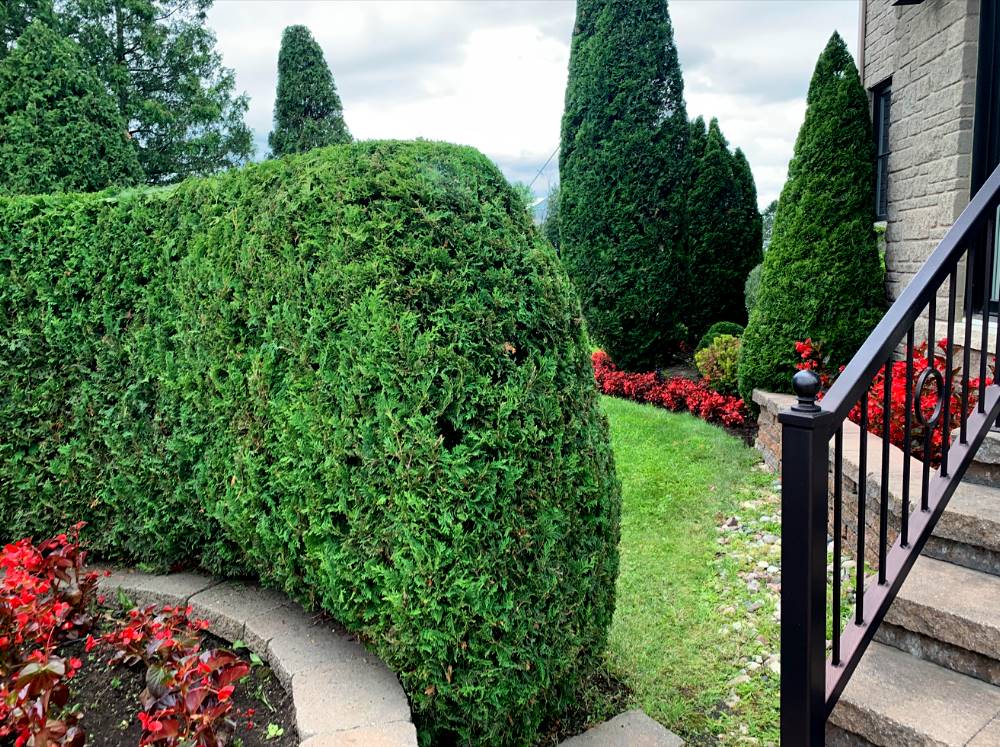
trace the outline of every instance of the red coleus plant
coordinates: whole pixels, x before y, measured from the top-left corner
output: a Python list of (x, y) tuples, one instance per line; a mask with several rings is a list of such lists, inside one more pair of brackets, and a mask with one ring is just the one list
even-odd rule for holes
[(66, 709), (69, 697), (68, 682), (81, 667), (80, 659), (59, 655), (61, 645), (81, 639), (93, 626), (93, 600), (99, 575), (83, 570), (86, 555), (77, 542), (82, 523), (73, 527), (69, 535), (61, 534), (36, 546), (26, 539), (5, 546), (0, 557), (0, 739), (14, 737), (15, 746), (83, 745), (85, 736), (78, 724), (78, 715)]
[(687, 411), (710, 422), (717, 422), (732, 427), (745, 425), (748, 415), (744, 402), (741, 398), (716, 392), (704, 383), (681, 377), (674, 377), (664, 381), (657, 372), (637, 373), (628, 373), (619, 370), (604, 351), (596, 351), (592, 357), (595, 380), (602, 393), (652, 404), (674, 411)]
[[(888, 414), (890, 443), (903, 449), (906, 439), (906, 403), (908, 386), (911, 400), (910, 427), (910, 447), (912, 455), (922, 460), (929, 459), (932, 464), (938, 465), (942, 458), (944, 438), (949, 437), (963, 410), (962, 367), (953, 363), (948, 406), (942, 409), (940, 419), (933, 424), (927, 449), (926, 429), (914, 415), (911, 409), (917, 406), (916, 386), (922, 373), (932, 365), (941, 375), (943, 381), (947, 374), (947, 359), (948, 339), (938, 340), (935, 352), (929, 356), (926, 341), (912, 349), (913, 367), (912, 378), (907, 377), (907, 359), (897, 360), (891, 365), (890, 404)], [(884, 410), (885, 372), (883, 367), (875, 376), (868, 391), (867, 402), (868, 431), (882, 437), (886, 415)], [(802, 359), (796, 368), (816, 371), (825, 389), (832, 383), (832, 377), (826, 369), (827, 362), (822, 355), (820, 346), (808, 340), (796, 343), (796, 351)], [(925, 419), (930, 419), (938, 404), (940, 394), (933, 386), (926, 386), (920, 397), (920, 407)], [(965, 413), (971, 414), (978, 403), (979, 377), (969, 379)], [(848, 414), (851, 421), (860, 424), (862, 410), (860, 401)], [(990, 364), (991, 374), (986, 380), (986, 385), (993, 384), (992, 372), (996, 359)]]
[(250, 666), (229, 650), (201, 650), (201, 634), (209, 624), (189, 619), (191, 609), (174, 608), (131, 610), (125, 624), (96, 639), (91, 634), (95, 620), (98, 573), (84, 571), (86, 554), (77, 542), (82, 523), (69, 532), (35, 546), (27, 539), (5, 546), (0, 557), (0, 743), (13, 737), (15, 747), (83, 747), (86, 738), (78, 714), (69, 706), (69, 682), (83, 666), (81, 659), (61, 653), (66, 645), (86, 638), (85, 648), (88, 653), (100, 644), (112, 648), (111, 664), (147, 665), (146, 687), (140, 698), (144, 710), (138, 715), (144, 731), (140, 745), (158, 744), (167, 747), (223, 747), (236, 726), (229, 716), (235, 684), (250, 673)]

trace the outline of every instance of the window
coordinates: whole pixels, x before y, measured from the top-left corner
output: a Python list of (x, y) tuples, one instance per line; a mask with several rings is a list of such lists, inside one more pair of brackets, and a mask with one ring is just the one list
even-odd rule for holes
[(888, 179), (889, 137), (891, 90), (891, 80), (882, 84), (873, 91), (873, 108), (874, 130), (876, 145), (876, 216), (878, 220), (886, 220), (888, 212)]

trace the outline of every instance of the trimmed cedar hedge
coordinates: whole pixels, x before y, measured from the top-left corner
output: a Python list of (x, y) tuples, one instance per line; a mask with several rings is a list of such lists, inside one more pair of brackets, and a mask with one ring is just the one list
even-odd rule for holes
[(249, 572), (332, 614), (365, 637), (402, 678), (425, 743), (521, 744), (532, 741), (540, 722), (566, 704), (603, 647), (614, 604), (620, 496), (576, 298), (565, 274), (496, 167), (473, 149), (430, 143), (370, 142), (321, 150), (159, 190), (0, 199), (0, 532), (6, 541), (23, 535), (44, 536), (85, 518), (88, 543), (102, 559), (166, 568), (193, 565), (224, 575)]

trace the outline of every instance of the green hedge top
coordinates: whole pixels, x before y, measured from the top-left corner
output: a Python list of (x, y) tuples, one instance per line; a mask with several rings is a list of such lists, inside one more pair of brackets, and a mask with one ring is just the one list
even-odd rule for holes
[(250, 573), (328, 611), (365, 636), (402, 678), (425, 742), (530, 743), (541, 720), (564, 704), (602, 647), (613, 610), (620, 497), (575, 295), (563, 271), (498, 170), (475, 150), (433, 143), (371, 142), (330, 148), (160, 190), (0, 199), (0, 525), (3, 539), (47, 533), (86, 518), (90, 544), (103, 559), (165, 567), (196, 565), (216, 573)]

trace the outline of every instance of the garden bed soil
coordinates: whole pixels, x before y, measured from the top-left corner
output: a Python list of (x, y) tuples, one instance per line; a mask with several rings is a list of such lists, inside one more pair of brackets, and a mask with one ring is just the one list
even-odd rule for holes
[[(122, 665), (108, 666), (108, 649), (100, 646), (87, 654), (81, 641), (70, 646), (66, 652), (83, 660), (83, 667), (71, 683), (70, 704), (75, 704), (83, 714), (80, 724), (86, 732), (88, 747), (130, 747), (139, 745), (142, 729), (137, 717), (140, 710), (139, 696), (145, 686), (145, 667), (141, 664), (131, 668)], [(251, 674), (237, 686), (232, 698), (234, 705), (230, 717), (237, 725), (228, 742), (229, 747), (295, 747), (298, 743), (293, 702), (267, 665), (253, 665), (248, 650), (240, 649), (235, 652), (252, 665)], [(231, 644), (210, 634), (205, 634), (203, 649), (232, 648)], [(253, 716), (246, 716), (249, 709)]]

